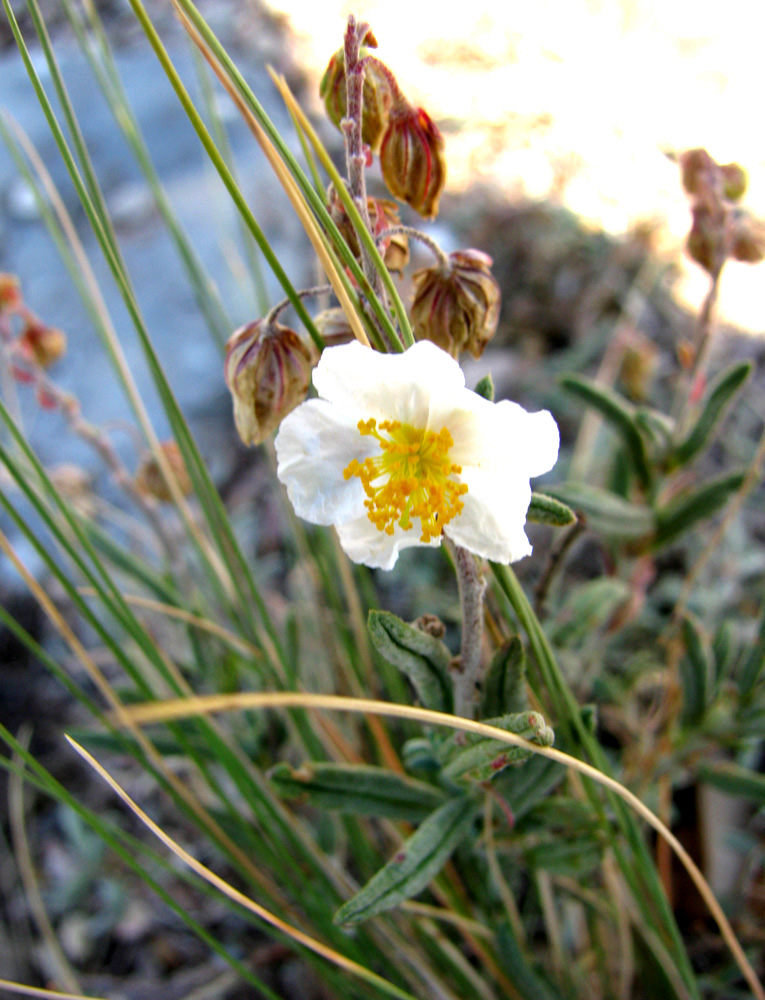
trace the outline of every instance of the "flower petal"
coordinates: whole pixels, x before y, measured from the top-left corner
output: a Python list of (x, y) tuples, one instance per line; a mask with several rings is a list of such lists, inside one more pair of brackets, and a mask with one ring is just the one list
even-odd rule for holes
[(324, 400), (309, 400), (282, 420), (275, 442), (278, 463), (277, 476), (285, 485), (291, 502), (297, 514), (313, 523), (329, 525), (356, 517), (363, 511), (364, 492), (358, 477), (345, 481), (343, 471), (354, 457), (363, 462), (373, 449), (369, 438), (362, 438), (357, 427), (358, 416), (348, 414)]
[(457, 544), (485, 558), (502, 563), (514, 562), (530, 554), (532, 549), (524, 530), (524, 526), (531, 495), (531, 489), (527, 479), (505, 466), (504, 470), (489, 472), (477, 469), (465, 470), (462, 477), (469, 487), (463, 498), (464, 506), (461, 514), (446, 526), (444, 533)]
[(340, 407), (356, 410), (365, 418), (398, 420), (418, 426), (426, 426), (431, 394), (436, 391), (447, 394), (464, 388), (464, 374), (454, 359), (430, 342), (424, 341), (414, 345), (402, 354), (382, 354), (365, 347), (358, 342), (325, 349), (313, 376), (313, 383), (321, 397)]
[(439, 547), (441, 538), (436, 538), (426, 543), (420, 542), (420, 534), (416, 529), (405, 531), (396, 525), (392, 536), (380, 531), (374, 526), (366, 514), (338, 525), (337, 530), (340, 542), (344, 550), (351, 560), (375, 568), (389, 570), (393, 568), (401, 551), (406, 548), (426, 545), (430, 547)]

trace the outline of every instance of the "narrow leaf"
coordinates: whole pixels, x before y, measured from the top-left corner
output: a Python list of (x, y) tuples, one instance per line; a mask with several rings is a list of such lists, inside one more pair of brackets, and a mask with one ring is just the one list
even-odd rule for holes
[(373, 644), (381, 656), (404, 673), (413, 685), (423, 706), (439, 711), (450, 711), (452, 706), (452, 687), (449, 667), (452, 657), (447, 647), (438, 639), (406, 623), (390, 612), (380, 611), (371, 611), (368, 618), (368, 628)]
[(744, 797), (753, 801), (760, 806), (765, 806), (765, 775), (755, 772), (750, 769), (731, 762), (722, 762), (714, 764), (701, 764), (698, 774), (700, 781), (713, 786), (728, 795)]
[[(532, 752), (522, 747), (512, 746), (498, 740), (488, 739), (465, 733), (458, 732), (445, 742), (442, 752), (448, 762), (442, 772), (444, 779), (451, 781), (463, 781), (484, 782), (489, 781), (507, 767), (527, 759)], [(554, 733), (546, 724), (542, 715), (535, 712), (521, 712), (486, 721), (490, 724), (542, 746), (551, 746), (554, 741)]]
[(560, 383), (564, 389), (598, 411), (604, 418), (620, 435), (628, 448), (635, 473), (643, 486), (650, 485), (651, 477), (643, 439), (635, 419), (635, 407), (613, 390), (578, 376), (568, 375), (560, 378)]
[(472, 826), (475, 810), (472, 800), (466, 796), (458, 796), (448, 801), (429, 816), (387, 864), (354, 896), (337, 911), (333, 922), (339, 925), (357, 924), (394, 907), (422, 891), (438, 873)]
[(527, 514), (527, 521), (561, 527), (574, 523), (576, 519), (576, 515), (572, 509), (564, 503), (546, 494), (533, 492)]
[(676, 448), (671, 458), (671, 467), (675, 468), (686, 464), (700, 452), (709, 440), (715, 428), (734, 399), (751, 375), (753, 368), (752, 362), (740, 362), (723, 371), (709, 387), (704, 399), (700, 416), (696, 423), (684, 439)]
[(551, 639), (557, 646), (570, 648), (579, 645), (609, 623), (615, 612), (630, 598), (631, 589), (628, 583), (615, 577), (604, 576), (588, 582), (573, 590), (560, 611)]
[(269, 777), (279, 796), (288, 799), (300, 799), (321, 808), (356, 814), (377, 816), (414, 821), (421, 820), (444, 801), (445, 792), (424, 782), (374, 766), (310, 762), (296, 769), (285, 763), (280, 764), (271, 770)]
[(709, 642), (698, 621), (688, 614), (682, 624), (682, 634), (687, 654), (680, 663), (680, 672), (683, 694), (683, 721), (690, 726), (699, 721), (703, 715), (710, 701), (712, 678), (712, 656)]
[(504, 643), (493, 657), (484, 683), (481, 704), (481, 718), (521, 712), (527, 709), (528, 702), (525, 684), (525, 652), (520, 637), (514, 635)]
[(572, 482), (548, 487), (549, 492), (555, 498), (568, 505), (585, 518), (589, 526), (603, 535), (620, 540), (634, 540), (651, 535), (655, 528), (655, 520), (653, 512), (647, 507), (629, 502), (609, 491), (584, 484)]
[(739, 472), (731, 474), (727, 474), (704, 484), (697, 489), (686, 492), (656, 510), (657, 528), (653, 547), (663, 546), (683, 534), (699, 521), (704, 520), (713, 515), (725, 505), (734, 493), (740, 489), (745, 479), (745, 473)]

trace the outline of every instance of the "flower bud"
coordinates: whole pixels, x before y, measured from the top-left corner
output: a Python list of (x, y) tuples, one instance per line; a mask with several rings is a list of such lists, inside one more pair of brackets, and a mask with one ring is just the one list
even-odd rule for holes
[(29, 319), (26, 324), (18, 340), (18, 346), (25, 357), (31, 362), (43, 368), (47, 368), (65, 354), (67, 343), (66, 335), (60, 330), (46, 325), (34, 319)]
[(443, 138), (438, 128), (423, 109), (414, 108), (401, 99), (391, 110), (387, 128), (380, 147), (380, 163), (384, 181), (393, 196), (405, 202), (425, 218), (435, 218), (438, 212), (438, 203), (446, 181), (446, 169)]
[(741, 216), (734, 221), (731, 245), (731, 254), (735, 260), (750, 263), (759, 263), (765, 256), (765, 225), (749, 216)]
[(708, 190), (714, 187), (715, 178), (719, 168), (717, 163), (704, 148), (696, 148), (683, 152), (679, 158), (682, 175), (682, 184), (687, 194), (703, 196)]
[[(150, 452), (142, 459), (135, 478), (135, 486), (144, 494), (152, 497), (162, 502), (170, 502), (173, 498), (170, 488), (163, 474), (156, 457)], [(174, 476), (178, 486), (183, 496), (190, 496), (194, 490), (182, 456), (177, 444), (173, 439), (161, 443), (160, 448)]]
[(279, 424), (284, 417), (306, 398), (315, 359), (311, 350), (295, 331), (275, 322), (270, 324), (262, 319), (245, 325), (233, 334), (226, 345), (225, 380), (233, 398), (235, 423), (242, 441), (248, 445), (261, 443)]
[(0, 272), (0, 313), (7, 312), (11, 312), (18, 309), (22, 304), (22, 298), (19, 279), (13, 274)]
[[(378, 153), (385, 130), (392, 101), (392, 92), (387, 69), (379, 60), (367, 56), (363, 48), (361, 54), (365, 59), (362, 98), (362, 139), (374, 153)], [(344, 51), (341, 47), (332, 57), (320, 83), (320, 96), (323, 101), (329, 118), (339, 128), (347, 113), (347, 94)]]
[[(401, 222), (397, 205), (390, 200), (369, 198), (367, 202), (368, 213), (373, 236), (377, 238), (382, 236), (388, 228), (400, 226)], [(360, 260), (361, 252), (358, 236), (334, 187), (331, 184), (328, 192), (328, 201), (330, 213), (356, 258)], [(409, 249), (407, 237), (403, 234), (397, 233), (378, 242), (378, 246), (389, 271), (402, 272), (409, 262)]]
[(748, 181), (746, 171), (736, 162), (720, 166), (723, 184), (723, 190), (725, 197), (734, 202), (740, 200), (746, 190)]
[(689, 256), (702, 266), (708, 273), (715, 274), (725, 261), (724, 229), (725, 222), (723, 209), (716, 211), (704, 203), (697, 203), (692, 208), (692, 226), (686, 242), (686, 248)]
[(468, 350), (475, 358), (479, 358), (497, 328), (501, 298), (499, 286), (490, 271), (492, 258), (476, 249), (449, 253), (446, 265), (441, 264), (416, 272), (413, 276), (415, 291), (411, 314), (413, 329), (417, 340), (430, 340), (457, 359), (462, 350)]

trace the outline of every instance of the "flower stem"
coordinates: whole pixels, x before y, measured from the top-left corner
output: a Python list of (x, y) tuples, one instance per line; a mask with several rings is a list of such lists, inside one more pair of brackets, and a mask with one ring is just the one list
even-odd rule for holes
[(454, 673), (454, 710), (456, 715), (468, 718), (474, 717), (480, 681), (483, 621), (483, 601), (486, 584), (478, 560), (466, 549), (453, 544), (453, 557), (457, 574), (462, 613), (462, 632), (460, 657)]
[[(291, 298), (285, 298), (272, 307), (265, 318), (265, 323), (267, 327), (271, 326), (285, 309), (292, 304)], [(332, 291), (332, 287), (329, 283), (302, 290), (296, 293), (298, 299), (326, 294)]]
[(388, 227), (377, 237), (377, 241), (381, 242), (391, 236), (401, 234), (418, 241), (428, 247), (437, 259), (440, 267), (444, 270), (449, 270), (449, 261), (448, 256), (432, 238), (424, 232), (412, 227), (402, 225), (398, 226)]

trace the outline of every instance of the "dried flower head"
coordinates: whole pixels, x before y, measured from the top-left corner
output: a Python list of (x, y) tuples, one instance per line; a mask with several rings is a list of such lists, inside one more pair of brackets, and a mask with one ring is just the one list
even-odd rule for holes
[(476, 358), (480, 357), (487, 344), (494, 334), (498, 323), (501, 294), (498, 284), (491, 273), (492, 258), (481, 252), (473, 249), (450, 253), (445, 261), (414, 273), (413, 280), (415, 290), (411, 313), (413, 329), (416, 339), (431, 341), (456, 358), (466, 349)]
[[(361, 54), (364, 59), (364, 71), (362, 119), (362, 138), (373, 153), (377, 154), (386, 128), (390, 109), (393, 101), (390, 71), (377, 59), (368, 55), (363, 48)], [(331, 58), (320, 83), (320, 95), (330, 120), (339, 128), (347, 113), (347, 93), (344, 51), (341, 47)]]
[(424, 218), (434, 219), (438, 213), (439, 200), (446, 182), (446, 168), (443, 138), (438, 128), (423, 109), (413, 107), (400, 97), (391, 109), (386, 130), (380, 148), (380, 163), (384, 181), (393, 196), (407, 203)]
[(46, 325), (35, 319), (30, 317), (27, 321), (18, 339), (18, 346), (24, 356), (31, 362), (43, 368), (47, 368), (61, 358), (66, 351), (67, 341), (66, 335), (60, 330)]
[(235, 423), (242, 441), (248, 445), (259, 444), (276, 429), (281, 421), (288, 413), (305, 400), (315, 359), (313, 351), (295, 331), (278, 323), (260, 319), (244, 326), (234, 333), (226, 345), (225, 380), (233, 398)]
[[(142, 459), (135, 477), (135, 485), (141, 492), (162, 502), (170, 502), (173, 498), (172, 493), (155, 455), (148, 453)], [(168, 464), (180, 491), (185, 496), (190, 496), (194, 490), (185, 464), (177, 443), (173, 440), (161, 442), (160, 447), (164, 458)]]

